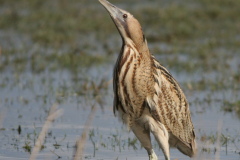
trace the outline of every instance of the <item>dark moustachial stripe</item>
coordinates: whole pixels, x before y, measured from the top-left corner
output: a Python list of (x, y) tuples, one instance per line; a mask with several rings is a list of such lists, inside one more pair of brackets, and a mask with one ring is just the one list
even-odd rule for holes
[(126, 22), (124, 21), (119, 20), (122, 26), (123, 26), (127, 36), (131, 39), (131, 36)]

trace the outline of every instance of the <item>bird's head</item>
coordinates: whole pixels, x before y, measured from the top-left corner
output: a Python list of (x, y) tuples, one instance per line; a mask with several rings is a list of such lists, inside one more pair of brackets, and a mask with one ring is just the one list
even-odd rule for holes
[(144, 35), (140, 24), (136, 18), (134, 18), (134, 16), (128, 12), (117, 7), (105, 0), (99, 0), (99, 1), (105, 8), (109, 13), (119, 32), (125, 44), (131, 43), (133, 42), (139, 50), (140, 49), (146, 48), (147, 44), (147, 42)]

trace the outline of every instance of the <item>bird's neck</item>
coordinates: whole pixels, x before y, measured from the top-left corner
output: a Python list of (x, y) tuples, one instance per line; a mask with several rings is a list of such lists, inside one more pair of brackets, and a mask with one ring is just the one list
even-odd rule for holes
[(123, 48), (127, 46), (128, 47), (129, 47), (134, 50), (134, 52), (138, 54), (145, 59), (150, 59), (151, 57), (151, 53), (150, 53), (146, 40), (145, 42), (137, 43), (133, 41), (130, 39), (125, 39), (127, 40), (123, 40)]
[[(152, 61), (149, 50), (148, 49), (138, 48), (132, 43), (133, 44), (127, 44), (123, 45), (122, 49), (114, 69), (114, 80), (119, 88), (119, 92), (120, 96), (124, 97), (129, 100), (130, 107), (131, 106), (140, 106), (140, 108), (133, 111), (128, 111), (131, 112), (136, 112), (137, 117), (141, 116), (142, 111), (141, 106), (143, 105), (144, 101), (148, 94), (152, 94), (152, 69), (151, 64), (152, 66)], [(130, 101), (132, 100), (135, 96), (135, 101)], [(127, 107), (126, 110), (128, 110)]]

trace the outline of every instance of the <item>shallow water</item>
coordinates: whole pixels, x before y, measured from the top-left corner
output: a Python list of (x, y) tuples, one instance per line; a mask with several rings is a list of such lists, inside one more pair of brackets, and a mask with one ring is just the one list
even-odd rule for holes
[[(17, 77), (6, 70), (1, 76), (1, 84), (8, 79), (5, 87), (1, 89), (0, 95), (1, 99), (1, 111), (7, 111), (3, 123), (4, 130), (1, 130), (0, 135), (1, 142), (0, 147), (0, 158), (3, 159), (7, 158), (12, 159), (29, 159), (29, 153), (24, 151), (22, 146), (29, 141), (32, 146), (34, 142), (34, 126), (38, 136), (47, 115), (48, 109), (54, 101), (59, 88), (64, 88), (67, 94), (62, 97), (63, 101), (59, 106), (65, 110), (63, 116), (55, 121), (51, 127), (48, 135), (44, 144), (45, 148), (40, 153), (38, 159), (44, 159), (48, 157), (55, 159), (57, 158), (51, 151), (65, 159), (72, 157), (76, 140), (81, 136), (84, 126), (90, 112), (90, 107), (94, 101), (85, 97), (80, 97), (75, 94), (73, 88), (74, 84), (68, 71), (63, 71), (52, 73), (46, 78), (47, 72), (36, 76), (29, 73), (22, 73)], [(95, 156), (94, 153), (94, 145), (88, 137), (84, 154), (85, 159), (147, 159), (147, 154), (138, 141), (136, 144), (136, 150), (133, 149), (133, 146), (128, 146), (128, 138), (134, 139), (133, 133), (128, 133), (125, 128), (114, 116), (112, 112), (112, 101), (113, 97), (111, 84), (110, 84), (104, 97), (105, 101), (103, 109), (98, 105), (91, 129), (94, 133), (93, 140), (95, 143)], [(226, 136), (228, 132), (231, 137), (236, 137), (236, 144), (239, 148), (239, 137), (238, 133), (240, 133), (239, 119), (230, 113), (224, 113), (220, 108), (221, 102), (213, 100), (216, 99), (222, 99), (223, 96), (221, 92), (212, 93), (207, 91), (198, 91), (187, 94), (188, 99), (191, 105), (192, 119), (198, 139), (199, 157), (212, 158), (216, 155), (212, 152), (217, 144), (207, 144), (207, 142), (200, 142), (200, 138), (203, 132), (207, 135), (216, 133), (218, 126), (218, 121), (222, 122), (221, 131)], [(239, 152), (234, 144), (229, 142), (226, 156), (226, 148), (222, 145), (220, 155), (221, 159), (239, 159), (239, 154), (234, 152)], [(97, 77), (99, 73), (104, 73), (107, 68), (111, 68), (106, 75), (109, 80), (111, 76), (112, 63), (98, 69), (90, 69), (90, 76)], [(188, 159), (188, 158), (175, 149), (171, 149), (171, 158)], [(163, 158), (161, 151), (157, 148), (156, 142), (152, 139), (154, 147), (159, 158)], [(173, 72), (172, 74), (181, 81), (184, 81), (184, 77)], [(210, 154), (201, 152), (202, 147), (211, 149)], [(208, 104), (204, 101), (210, 94), (213, 101)], [(20, 124), (23, 132), (19, 135), (16, 129)], [(197, 99), (204, 102), (200, 105), (192, 102)], [(190, 80), (196, 76), (194, 74), (187, 76)], [(53, 144), (61, 142), (59, 147), (55, 148)], [(120, 142), (120, 147), (114, 137), (115, 135)], [(26, 138), (28, 133), (31, 138)], [(105, 147), (100, 144), (104, 143)], [(231, 98), (227, 96), (226, 99)]]
[[(132, 132), (128, 132), (125, 126), (123, 126), (113, 114), (112, 109), (113, 94), (112, 89), (112, 70), (121, 46), (121, 39), (116, 30), (109, 36), (101, 36), (100, 31), (109, 30), (101, 25), (90, 33), (81, 33), (76, 28), (76, 37), (60, 44), (55, 44), (55, 41), (45, 42), (34, 40), (33, 35), (36, 31), (23, 32), (18, 28), (8, 28), (0, 29), (0, 43), (2, 50), (0, 70), (0, 113), (6, 113), (0, 131), (0, 159), (29, 159), (30, 151), (25, 149), (27, 145), (32, 149), (46, 119), (50, 108), (55, 102), (59, 102), (59, 107), (64, 109), (64, 114), (53, 122), (46, 136), (44, 147), (38, 155), (38, 159), (58, 159), (57, 154), (63, 159), (72, 159), (75, 149), (76, 142), (81, 136), (92, 107), (96, 101), (97, 110), (87, 136), (83, 159), (101, 160), (124, 159), (138, 160), (148, 159), (147, 153), (136, 139)], [(215, 148), (220, 147), (220, 160), (233, 160), (240, 159), (240, 116), (238, 111), (240, 95), (240, 79), (239, 72), (240, 68), (239, 35), (234, 41), (224, 44), (220, 38), (204, 34), (192, 40), (181, 39), (170, 41), (158, 40), (152, 40), (148, 42), (150, 50), (155, 56), (172, 74), (179, 83), (189, 101), (192, 119), (196, 132), (198, 148), (198, 153), (196, 159), (217, 159), (218, 150), (215, 154)], [(142, 9), (148, 14), (154, 5), (161, 3), (155, 0), (150, 3), (143, 3), (135, 6), (132, 11), (136, 12)], [(171, 159), (190, 159), (175, 149), (170, 149)], [(185, 3), (176, 0), (172, 5), (170, 1), (161, 2), (162, 9), (170, 7), (173, 12), (178, 3)], [(159, 159), (164, 159), (163, 155), (156, 142), (152, 136), (152, 144)], [(99, 10), (99, 13), (105, 13), (98, 3), (89, 4), (84, 2), (87, 7)], [(147, 38), (157, 34), (156, 29), (145, 27)], [(7, 5), (0, 9), (0, 13), (12, 14), (7, 8), (13, 9)], [(218, 129), (221, 134), (221, 141), (219, 146), (216, 141)], [(129, 2), (117, 2), (120, 7), (127, 8)], [(185, 5), (192, 7), (201, 6), (196, 2)], [(25, 12), (31, 15), (31, 9), (27, 8)], [(21, 134), (17, 129), (21, 125)], [(233, 35), (235, 30), (228, 34)], [(214, 26), (209, 30), (215, 30)], [(110, 27), (109, 33), (113, 32)], [(56, 11), (60, 9), (55, 6)], [(61, 55), (72, 55), (65, 57)], [(76, 58), (79, 63), (73, 60)], [(68, 7), (77, 7), (69, 5)]]

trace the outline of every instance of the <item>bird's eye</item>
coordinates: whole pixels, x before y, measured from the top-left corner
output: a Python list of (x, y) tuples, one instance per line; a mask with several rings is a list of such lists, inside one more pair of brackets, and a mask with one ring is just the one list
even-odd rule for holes
[(128, 17), (127, 14), (123, 14), (123, 18), (127, 18)]

